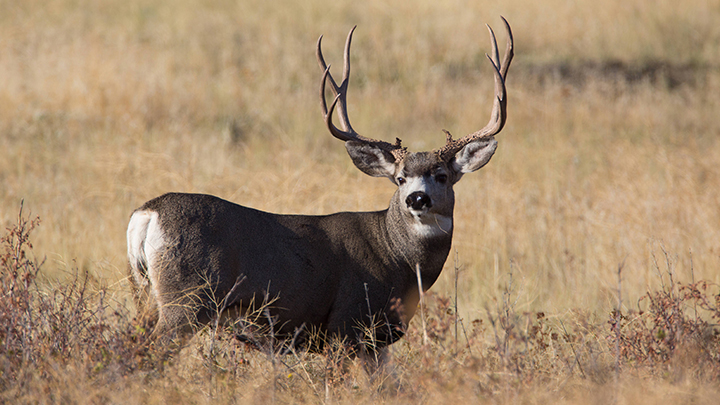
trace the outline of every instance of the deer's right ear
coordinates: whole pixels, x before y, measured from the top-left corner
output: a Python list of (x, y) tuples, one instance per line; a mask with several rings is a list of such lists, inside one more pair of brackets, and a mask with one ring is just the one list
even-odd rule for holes
[(396, 170), (396, 163), (395, 158), (391, 153), (371, 144), (353, 141), (348, 141), (344, 143), (348, 153), (356, 167), (368, 175), (376, 177), (386, 177), (393, 178)]

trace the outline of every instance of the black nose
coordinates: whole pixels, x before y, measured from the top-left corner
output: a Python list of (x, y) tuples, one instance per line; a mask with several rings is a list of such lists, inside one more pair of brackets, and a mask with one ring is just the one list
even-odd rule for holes
[(417, 210), (421, 210), (424, 208), (431, 208), (432, 204), (431, 200), (429, 196), (423, 192), (418, 191), (410, 194), (406, 199), (406, 203), (408, 207)]

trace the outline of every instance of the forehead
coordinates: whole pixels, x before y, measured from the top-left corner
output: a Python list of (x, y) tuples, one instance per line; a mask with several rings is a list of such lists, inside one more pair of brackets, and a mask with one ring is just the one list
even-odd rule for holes
[(415, 153), (409, 153), (403, 161), (403, 172), (407, 175), (415, 174), (416, 175), (423, 174), (443, 166), (442, 162), (435, 153), (429, 152), (419, 152)]

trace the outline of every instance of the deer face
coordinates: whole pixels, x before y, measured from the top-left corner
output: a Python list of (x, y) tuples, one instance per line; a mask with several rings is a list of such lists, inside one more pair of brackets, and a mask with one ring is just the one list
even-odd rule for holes
[(397, 165), (397, 170), (392, 180), (398, 187), (393, 200), (396, 207), (402, 214), (404, 219), (417, 234), (428, 237), (447, 234), (452, 230), (452, 221), (454, 202), (453, 182), (455, 175), (447, 163), (439, 160), (435, 154), (428, 152), (410, 153)]
[(403, 204), (409, 214), (421, 220), (429, 214), (451, 216), (454, 202), (453, 185), (454, 173), (446, 163), (438, 159), (434, 154), (427, 152), (409, 153), (402, 161), (397, 164), (392, 180), (398, 187), (398, 198)]
[(399, 156), (387, 152), (381, 148), (367, 143), (351, 141), (346, 142), (346, 148), (356, 167), (367, 174), (378, 177), (387, 177), (398, 186), (391, 205), (400, 212), (404, 220), (414, 227), (421, 234), (429, 236), (439, 233), (448, 233), (452, 228), (452, 220), (454, 205), (454, 195), (453, 186), (466, 173), (477, 170), (488, 162), (496, 150), (497, 142), (492, 138), (469, 143), (448, 160), (436, 152), (407, 152)]

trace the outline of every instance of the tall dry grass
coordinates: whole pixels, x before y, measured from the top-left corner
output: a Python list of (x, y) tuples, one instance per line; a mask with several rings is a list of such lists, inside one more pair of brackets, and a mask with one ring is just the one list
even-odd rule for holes
[(499, 14), (512, 23), (517, 49), (508, 83), (510, 116), (494, 159), (481, 172), (466, 176), (457, 187), (455, 250), (435, 291), (454, 296), (454, 256), (460, 269), (459, 307), (464, 320), (485, 319), (512, 275), (517, 311), (543, 312), (568, 321), (578, 311), (604, 318), (617, 303), (617, 267), (623, 262), (622, 301), (630, 309), (650, 290), (661, 288), (659, 273), (671, 271), (681, 280), (720, 283), (720, 123), (716, 117), (720, 107), (720, 6), (708, 1), (626, 1), (398, 2), (214, 2), (112, 1), (79, 3), (57, 0), (46, 2), (0, 1), (0, 221), (8, 226), (15, 220), (19, 200), (44, 223), (35, 233), (35, 253), (48, 258), (44, 270), (50, 279), (69, 281), (78, 267), (109, 289), (120, 305), (127, 297), (124, 230), (131, 211), (146, 200), (167, 191), (204, 192), (272, 212), (320, 214), (344, 210), (384, 209), (394, 189), (389, 182), (366, 177), (351, 165), (340, 143), (327, 134), (320, 117), (317, 96), (320, 74), (314, 58), (315, 40), (323, 33), (326, 58), (336, 66), (349, 27), (359, 25), (354, 41), (350, 115), (355, 127), (364, 134), (389, 139), (398, 136), (413, 150), (436, 148), (443, 142), (442, 128), (460, 136), (485, 124), (491, 107), (492, 81), (484, 53), (490, 49), (484, 23), (492, 24), (503, 41)]

